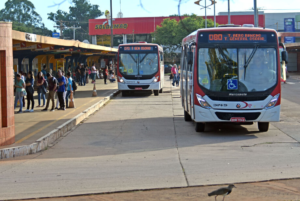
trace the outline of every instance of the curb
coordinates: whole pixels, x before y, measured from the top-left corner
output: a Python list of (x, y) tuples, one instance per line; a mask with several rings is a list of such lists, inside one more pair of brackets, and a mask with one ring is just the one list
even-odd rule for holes
[(25, 145), (16, 147), (12, 147), (3, 149), (0, 149), (0, 160), (2, 159), (15, 158), (13, 157), (25, 156), (30, 154), (34, 154), (42, 151), (48, 148), (48, 146), (52, 144), (57, 140), (63, 136), (74, 128), (85, 119), (107, 104), (113, 97), (120, 93), (118, 90), (96, 103), (79, 114), (61, 125), (47, 134), (37, 140), (33, 143), (29, 145)]

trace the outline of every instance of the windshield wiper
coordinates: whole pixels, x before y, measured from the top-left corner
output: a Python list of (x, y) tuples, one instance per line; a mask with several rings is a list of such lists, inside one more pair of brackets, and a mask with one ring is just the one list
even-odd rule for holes
[(246, 55), (245, 53), (245, 57), (244, 72), (244, 79), (245, 81), (246, 71), (246, 70), (248, 66), (253, 58), (258, 48), (257, 44), (255, 47), (255, 48), (251, 53), (247, 61), (246, 60)]

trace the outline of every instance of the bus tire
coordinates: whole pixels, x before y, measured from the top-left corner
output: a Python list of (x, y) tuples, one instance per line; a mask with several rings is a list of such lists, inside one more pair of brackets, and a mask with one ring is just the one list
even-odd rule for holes
[(159, 91), (159, 93), (163, 93), (163, 89), (162, 87)]
[(267, 132), (269, 128), (269, 122), (258, 122), (258, 128), (260, 132)]
[(189, 116), (188, 112), (184, 111), (184, 120), (187, 121), (191, 121), (192, 120), (190, 114)]
[(196, 132), (204, 132), (205, 128), (205, 124), (203, 123), (196, 122), (195, 125), (196, 123), (195, 128)]
[(159, 95), (159, 90), (154, 90), (154, 95), (157, 96)]
[(124, 97), (128, 96), (128, 92), (126, 91), (122, 91), (122, 97)]

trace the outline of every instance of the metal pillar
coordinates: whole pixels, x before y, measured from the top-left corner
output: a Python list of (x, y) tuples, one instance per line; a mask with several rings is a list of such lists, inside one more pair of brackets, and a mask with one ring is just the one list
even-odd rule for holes
[(259, 26), (258, 21), (258, 13), (257, 4), (257, 0), (254, 0), (254, 19), (255, 27), (258, 27)]
[(216, 5), (215, 7), (216, 3), (215, 1), (214, 6), (214, 27), (216, 27), (216, 9), (215, 11), (216, 7), (215, 9)]
[(205, 28), (207, 28), (207, 12), (206, 9), (207, 11), (206, 6), (206, 0), (205, 1)]
[(110, 0), (110, 8), (111, 20), (110, 18), (111, 22), (111, 48), (113, 48), (113, 22), (112, 7), (112, 0)]
[(231, 20), (230, 11), (230, 0), (228, 0), (228, 24), (231, 24)]

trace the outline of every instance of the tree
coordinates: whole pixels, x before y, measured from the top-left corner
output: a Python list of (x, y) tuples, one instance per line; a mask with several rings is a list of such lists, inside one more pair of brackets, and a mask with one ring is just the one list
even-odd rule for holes
[(14, 30), (31, 33), (42, 35), (51, 36), (51, 31), (46, 28), (42, 22), (42, 18), (40, 16), (35, 10), (35, 8), (32, 2), (28, 0), (8, 0), (5, 4), (5, 8), (0, 11), (0, 21), (9, 21), (13, 22), (12, 29)]
[[(201, 17), (199, 17), (194, 14), (190, 15), (192, 16), (188, 16), (182, 17), (182, 20), (178, 22), (175, 19), (171, 20), (168, 18), (163, 20), (161, 24), (161, 26), (157, 26), (156, 31), (152, 34), (155, 39), (155, 43), (161, 44), (167, 52), (173, 52), (181, 46), (181, 43), (182, 39), (192, 32), (198, 29), (206, 27), (205, 26), (205, 20)], [(207, 19), (207, 27), (214, 27), (214, 23), (213, 20), (209, 19), (208, 21)]]
[(35, 26), (42, 26), (42, 19), (38, 13), (35, 10), (34, 4), (31, 1), (27, 0), (8, 0), (5, 4), (5, 8), (0, 11), (0, 19), (3, 21), (8, 21), (21, 23), (26, 25)]
[[(81, 27), (81, 29), (76, 30), (76, 40), (78, 40), (82, 41), (86, 39), (90, 41), (91, 42), (89, 39), (89, 25), (88, 20), (90, 19), (94, 19), (103, 15), (103, 12), (100, 11), (98, 5), (91, 5), (88, 0), (72, 0), (73, 4), (74, 5), (69, 7), (69, 12), (65, 12), (61, 10), (59, 10), (55, 13), (48, 13), (48, 19), (54, 21), (58, 27), (59, 25), (60, 27), (60, 21), (62, 21), (64, 26), (67, 27), (73, 26), (77, 27)], [(64, 38), (65, 37), (73, 39), (73, 30), (65, 28), (63, 31)]]

